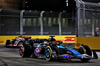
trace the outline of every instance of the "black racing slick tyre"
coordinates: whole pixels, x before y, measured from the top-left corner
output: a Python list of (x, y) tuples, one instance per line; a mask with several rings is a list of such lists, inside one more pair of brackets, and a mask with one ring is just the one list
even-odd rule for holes
[(30, 57), (32, 53), (32, 47), (28, 44), (23, 44), (20, 48), (19, 52), (21, 57)]
[(91, 50), (93, 51), (93, 55), (95, 59), (98, 59), (98, 56), (95, 50)]
[(92, 51), (90, 47), (86, 45), (84, 45), (85, 51), (86, 49), (86, 54), (89, 54), (87, 55), (92, 56)]
[[(90, 47), (86, 45), (84, 45), (79, 48), (79, 52), (82, 54), (86, 54), (90, 56), (92, 56), (92, 51)], [(91, 59), (81, 59), (82, 61), (87, 62)]]

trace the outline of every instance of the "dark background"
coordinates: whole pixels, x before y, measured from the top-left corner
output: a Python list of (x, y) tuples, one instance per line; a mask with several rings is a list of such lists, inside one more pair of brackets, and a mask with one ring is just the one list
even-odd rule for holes
[[(26, 8), (25, 8), (26, 10), (39, 10), (39, 11), (43, 11), (44, 10), (44, 11), (64, 11), (64, 10), (69, 10), (69, 11), (72, 11), (73, 8), (72, 8), (73, 6), (72, 5), (75, 5), (74, 0), (68, 0), (69, 5), (68, 6), (66, 6), (66, 0), (26, 0), (28, 2), (26, 3)], [(70, 10), (68, 8), (70, 8)], [(73, 3), (72, 3), (73, 2)], [(74, 4), (73, 3), (74, 3)]]
[(93, 2), (100, 2), (100, 0), (84, 0), (82, 1)]
[[(67, 10), (69, 12), (73, 12), (71, 11), (75, 10), (75, 4), (74, 0), (68, 0), (68, 6), (66, 6), (66, 0), (26, 0), (27, 3), (25, 3), (25, 9), (28, 10), (33, 10), (44, 11), (42, 10), (47, 11), (66, 11)], [(82, 1), (96, 2), (100, 2), (100, 0), (84, 0)]]

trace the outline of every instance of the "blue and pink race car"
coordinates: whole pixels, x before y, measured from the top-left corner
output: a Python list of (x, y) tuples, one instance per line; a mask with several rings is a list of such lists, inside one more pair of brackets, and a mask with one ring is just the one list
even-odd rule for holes
[(98, 59), (98, 56), (94, 50), (91, 50), (91, 48), (89, 46), (85, 45), (82, 44), (79, 49), (76, 49), (70, 48), (67, 46), (62, 46), (63, 42), (61, 41), (56, 41), (53, 37), (55, 36), (49, 36), (52, 38), (46, 39), (29, 39), (27, 43), (25, 42), (23, 42), (23, 44), (20, 48), (20, 52), (19, 52), (21, 57), (31, 57), (44, 58), (48, 61), (55, 59), (70, 59), (74, 58), (79, 59), (86, 62), (90, 60), (91, 59)]

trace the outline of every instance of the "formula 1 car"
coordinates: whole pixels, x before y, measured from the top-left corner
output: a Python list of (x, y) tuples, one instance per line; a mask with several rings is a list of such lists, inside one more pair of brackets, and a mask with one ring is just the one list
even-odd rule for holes
[[(66, 46), (61, 46), (62, 42), (63, 41), (56, 41), (53, 37), (52, 35), (50, 39), (38, 39), (37, 41), (33, 40), (29, 40), (29, 41), (26, 45), (25, 42), (21, 48), (20, 46), (20, 51), (19, 52), (21, 57), (31, 57), (44, 58), (48, 61), (55, 59), (73, 59), (71, 58), (81, 59), (81, 60), (86, 62), (93, 58), (96, 59), (98, 59), (98, 56), (94, 50), (91, 50), (91, 48), (89, 46), (85, 45), (82, 44), (78, 50), (71, 48), (70, 48)], [(38, 43), (37, 47), (34, 47), (35, 42)]]
[(18, 37), (14, 37), (16, 38), (11, 40), (13, 41), (7, 40), (6, 39), (6, 44), (3, 46), (8, 47), (21, 47), (23, 43), (23, 41), (27, 42), (29, 38), (30, 39), (32, 38), (30, 37), (24, 37), (20, 36)]

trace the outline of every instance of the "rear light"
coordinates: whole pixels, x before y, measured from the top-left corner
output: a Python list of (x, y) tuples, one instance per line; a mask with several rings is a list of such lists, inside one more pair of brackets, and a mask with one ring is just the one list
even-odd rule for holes
[(50, 44), (57, 44), (57, 42), (53, 42)]
[(57, 42), (54, 43), (57, 44)]

